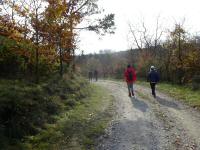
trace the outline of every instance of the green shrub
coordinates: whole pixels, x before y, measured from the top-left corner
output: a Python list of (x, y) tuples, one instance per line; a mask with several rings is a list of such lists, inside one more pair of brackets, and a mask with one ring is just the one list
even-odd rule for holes
[(200, 89), (200, 75), (197, 75), (193, 77), (192, 82), (192, 86), (193, 90), (197, 90)]
[(85, 86), (89, 86), (87, 82), (81, 78), (74, 76), (72, 81), (71, 77), (68, 77), (68, 80), (64, 79), (60, 79), (59, 75), (54, 77), (38, 85), (17, 80), (0, 80), (0, 141), (1, 139), (0, 145), (5, 145), (1, 147), (4, 149), (8, 149), (8, 146), (13, 145), (20, 145), (22, 139), (28, 136), (33, 136), (37, 134), (46, 129), (46, 128), (49, 123), (54, 124), (58, 119), (54, 116), (58, 116), (64, 110), (70, 110), (81, 101), (81, 97), (86, 97), (89, 93), (85, 87)]

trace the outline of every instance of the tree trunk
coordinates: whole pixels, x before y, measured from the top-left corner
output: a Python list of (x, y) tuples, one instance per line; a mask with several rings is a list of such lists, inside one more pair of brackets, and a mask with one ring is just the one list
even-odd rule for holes
[(39, 39), (38, 26), (37, 28), (38, 22), (38, 15), (36, 10), (36, 52), (35, 50), (36, 55), (35, 53), (36, 59), (35, 74), (35, 82), (38, 83), (39, 83)]
[(59, 44), (59, 48), (60, 62), (60, 76), (63, 77), (63, 68), (62, 55), (62, 50), (60, 45)]
[[(179, 30), (178, 37), (178, 57), (180, 65), (181, 65), (178, 70), (178, 76), (179, 84), (182, 85), (183, 71), (182, 57), (180, 56), (182, 56), (181, 45), (181, 34)], [(180, 26), (179, 24), (179, 28), (180, 30)]]

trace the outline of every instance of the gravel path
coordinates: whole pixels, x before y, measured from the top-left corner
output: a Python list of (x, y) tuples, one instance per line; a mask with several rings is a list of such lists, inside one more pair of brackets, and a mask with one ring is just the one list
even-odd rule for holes
[(107, 129), (106, 134), (99, 139), (99, 145), (95, 148), (98, 150), (200, 150), (200, 114), (198, 111), (194, 110), (189, 107), (184, 105), (170, 97), (162, 93), (157, 93), (157, 97), (155, 100), (150, 93), (150, 89), (137, 85), (135, 86), (136, 92), (136, 98), (129, 98), (128, 96), (126, 84), (121, 82), (109, 81), (101, 81), (97, 83), (97, 84), (105, 88), (115, 97), (116, 103), (116, 115), (109, 128)]

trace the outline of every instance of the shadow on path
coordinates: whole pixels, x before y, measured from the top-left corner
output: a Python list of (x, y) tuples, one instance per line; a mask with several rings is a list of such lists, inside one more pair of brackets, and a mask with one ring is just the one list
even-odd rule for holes
[(140, 100), (137, 98), (135, 98), (131, 97), (131, 101), (133, 105), (134, 108), (138, 109), (143, 112), (146, 112), (148, 108), (148, 105), (144, 102)]
[(159, 104), (169, 107), (176, 109), (180, 109), (178, 105), (179, 104), (174, 103), (176, 102), (170, 101), (169, 101), (160, 97), (157, 96), (156, 99)]

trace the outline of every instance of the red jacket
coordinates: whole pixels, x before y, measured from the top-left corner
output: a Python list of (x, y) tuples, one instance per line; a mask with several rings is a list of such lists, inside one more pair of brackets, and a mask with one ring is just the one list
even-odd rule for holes
[[(127, 83), (132, 83), (136, 81), (136, 75), (135, 71), (133, 67), (129, 67), (131, 68), (127, 68), (124, 73), (124, 77)], [(130, 76), (131, 73), (132, 74), (132, 78), (131, 80), (129, 76)]]

